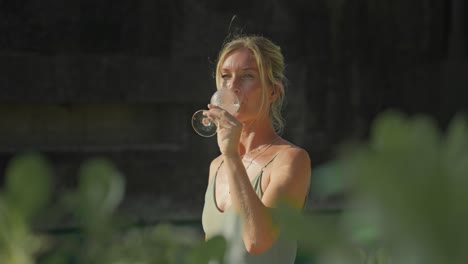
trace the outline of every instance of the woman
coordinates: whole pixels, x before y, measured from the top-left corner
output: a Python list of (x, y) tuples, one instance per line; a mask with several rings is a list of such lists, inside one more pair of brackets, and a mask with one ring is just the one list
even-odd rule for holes
[(304, 205), (309, 187), (311, 171), (308, 153), (303, 149), (283, 139), (279, 135), (283, 127), (283, 120), (281, 116), (281, 110), (284, 98), (284, 61), (280, 48), (268, 39), (261, 36), (238, 36), (225, 44), (219, 54), (216, 69), (216, 87), (230, 89), (237, 94), (241, 102), (240, 108), (234, 116), (219, 107), (208, 105), (208, 110), (204, 114), (218, 125), (217, 140), (221, 154), (211, 162), (202, 220), (206, 238), (209, 239), (217, 235), (222, 235), (227, 239), (228, 247), (226, 254), (226, 262), (238, 264), (245, 263), (294, 263), (296, 252), (296, 243), (285, 238), (273, 225), (268, 208), (272, 208), (280, 200), (285, 200), (299, 211)]

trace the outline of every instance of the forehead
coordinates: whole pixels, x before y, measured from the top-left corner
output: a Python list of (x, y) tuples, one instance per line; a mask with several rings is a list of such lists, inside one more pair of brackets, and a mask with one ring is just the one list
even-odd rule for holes
[(237, 49), (227, 54), (221, 66), (222, 69), (227, 70), (232, 69), (230, 70), (239, 69), (245, 69), (249, 68), (258, 69), (255, 57), (252, 51), (246, 48), (240, 48), (242, 49)]

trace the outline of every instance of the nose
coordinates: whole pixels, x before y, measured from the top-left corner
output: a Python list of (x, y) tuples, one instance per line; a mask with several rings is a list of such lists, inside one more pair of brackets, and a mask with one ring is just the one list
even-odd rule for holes
[(241, 81), (237, 78), (233, 78), (231, 79), (225, 83), (225, 88), (228, 89), (232, 90), (234, 93), (239, 94), (241, 90)]

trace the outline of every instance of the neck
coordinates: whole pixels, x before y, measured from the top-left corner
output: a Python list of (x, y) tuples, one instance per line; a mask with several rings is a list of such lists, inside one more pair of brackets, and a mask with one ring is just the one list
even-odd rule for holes
[(239, 150), (242, 156), (246, 155), (247, 153), (251, 152), (260, 147), (272, 143), (279, 138), (272, 125), (271, 122), (266, 122), (264, 123), (256, 123), (244, 124), (243, 129), (240, 140)]

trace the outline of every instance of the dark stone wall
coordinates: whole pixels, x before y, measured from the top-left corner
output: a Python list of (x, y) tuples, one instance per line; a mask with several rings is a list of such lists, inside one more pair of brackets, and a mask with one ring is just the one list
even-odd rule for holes
[(2, 171), (12, 156), (26, 149), (42, 151), (50, 158), (56, 169), (57, 191), (75, 187), (77, 170), (82, 160), (95, 156), (105, 156), (114, 160), (127, 178), (127, 196), (122, 208), (139, 220), (152, 221), (159, 219), (198, 219), (201, 214), (209, 162), (218, 152), (214, 139), (200, 138), (191, 130), (190, 119), (193, 112), (204, 107), (214, 89), (212, 74), (218, 49), (228, 34), (238, 32), (261, 34), (271, 38), (282, 47), (286, 59), (288, 79), (285, 138), (309, 150), (314, 168), (332, 158), (336, 146), (342, 141), (367, 137), (369, 125), (377, 114), (389, 108), (396, 108), (409, 114), (424, 113), (433, 116), (443, 129), (454, 113), (466, 109), (468, 67), (467, 63), (468, 5), (461, 0), (403, 0), (239, 1), (234, 2), (183, 0), (168, 1), (156, 0), (127, 1), (119, 0), (46, 1), (27, 0), (23, 1), (0, 1), (0, 164)]

